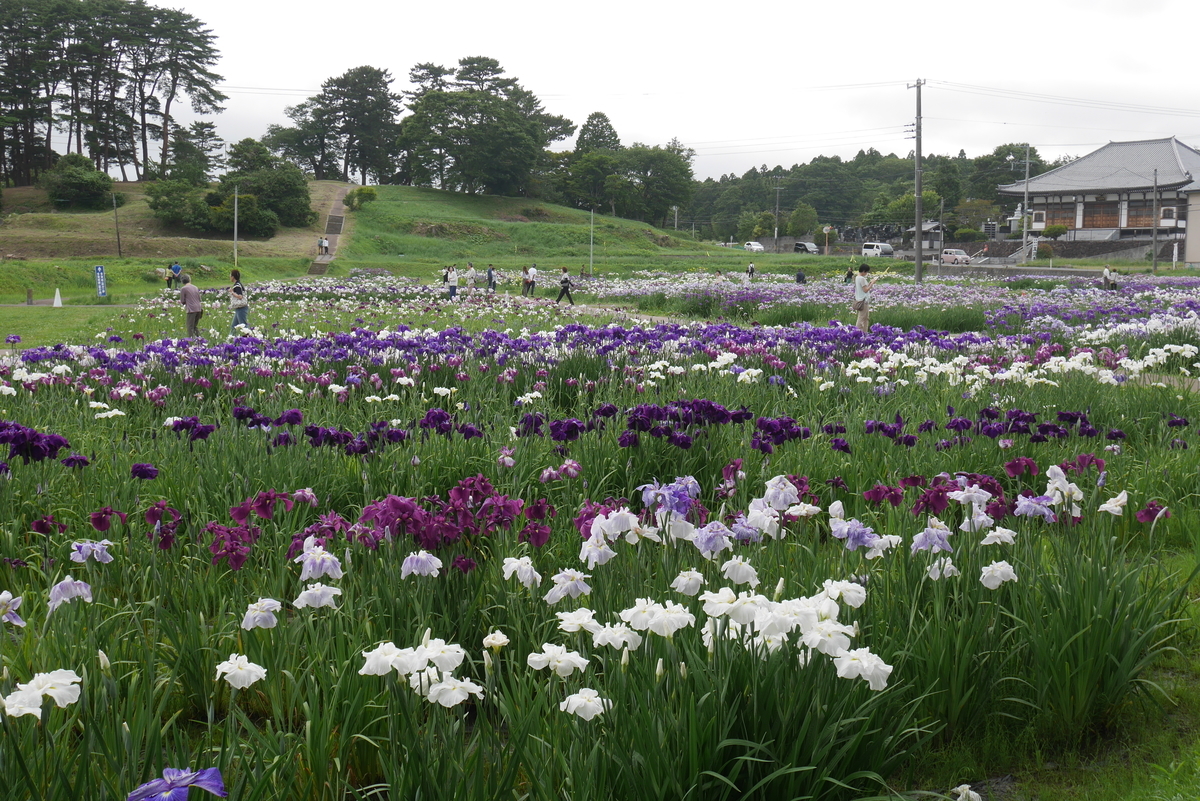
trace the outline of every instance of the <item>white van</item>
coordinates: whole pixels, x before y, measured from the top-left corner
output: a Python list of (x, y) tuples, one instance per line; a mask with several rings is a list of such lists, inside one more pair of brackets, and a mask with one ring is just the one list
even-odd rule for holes
[(754, 252), (765, 252), (764, 246), (760, 242), (754, 241), (746, 242), (744, 246), (744, 250)]
[(893, 256), (894, 252), (892, 247), (889, 243), (871, 242), (866, 242), (862, 244), (861, 252), (861, 256), (866, 257), (872, 257)]

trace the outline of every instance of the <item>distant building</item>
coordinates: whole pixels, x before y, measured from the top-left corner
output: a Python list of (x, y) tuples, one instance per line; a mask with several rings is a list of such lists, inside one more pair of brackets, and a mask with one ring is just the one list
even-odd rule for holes
[[(922, 234), (921, 238), (923, 251), (934, 251), (942, 249), (944, 240), (944, 229), (941, 223), (934, 221), (925, 221), (922, 225)], [(915, 234), (916, 229), (915, 225), (908, 228), (907, 232), (910, 236)]]
[[(1181, 259), (1190, 264), (1200, 263), (1200, 234), (1187, 241), (1187, 219), (1194, 214), (1200, 220), (1200, 152), (1174, 138), (1110, 143), (1070, 163), (1029, 179), (1030, 233), (1039, 233), (1049, 226), (1062, 225), (1069, 229), (1065, 239), (1147, 243), (1157, 227), (1159, 243), (1179, 239)], [(1025, 180), (997, 187), (1001, 194), (1023, 198), (1026, 189)], [(1155, 170), (1157, 170), (1158, 220), (1154, 219)]]

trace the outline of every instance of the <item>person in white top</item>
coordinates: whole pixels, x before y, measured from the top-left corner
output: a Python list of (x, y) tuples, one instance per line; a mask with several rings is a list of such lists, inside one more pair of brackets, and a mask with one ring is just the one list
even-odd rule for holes
[(456, 265), (452, 265), (447, 274), (448, 296), (451, 301), (456, 299), (459, 280), (458, 271), (457, 273)]
[(856, 326), (865, 334), (869, 332), (869, 295), (878, 279), (868, 281), (869, 265), (861, 264), (858, 273), (854, 280), (854, 303), (852, 308), (857, 312)]
[(473, 293), (475, 289), (477, 281), (477, 272), (472, 263), (468, 262), (468, 269), (466, 273), (467, 289), (468, 294)]
[(536, 288), (536, 280), (537, 276), (536, 263), (530, 266), (528, 273), (529, 287), (529, 296), (531, 297), (535, 296)]

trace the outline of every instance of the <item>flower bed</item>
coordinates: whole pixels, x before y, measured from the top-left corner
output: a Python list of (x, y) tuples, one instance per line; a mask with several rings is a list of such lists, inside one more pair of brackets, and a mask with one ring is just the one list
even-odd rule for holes
[[(472, 798), (852, 797), (870, 791), (931, 740), (1009, 730), (1067, 742), (1106, 724), (1144, 685), (1145, 670), (1174, 641), (1184, 582), (1159, 568), (1160, 548), (1188, 546), (1197, 522), (1186, 477), (1196, 475), (1196, 398), (1155, 378), (1198, 368), (1194, 312), (1167, 306), (1151, 337), (1118, 324), (1074, 326), (1011, 336), (809, 326), (741, 328), (725, 324), (416, 331), (399, 324), (224, 340), (147, 340), (30, 350), (0, 366), (0, 496), (8, 513), (0, 532), (0, 655), (5, 667), (0, 784), (37, 798), (142, 797), (190, 786), (246, 798), (453, 797)], [(278, 296), (302, 315), (388, 293), (381, 282), (319, 297)]]

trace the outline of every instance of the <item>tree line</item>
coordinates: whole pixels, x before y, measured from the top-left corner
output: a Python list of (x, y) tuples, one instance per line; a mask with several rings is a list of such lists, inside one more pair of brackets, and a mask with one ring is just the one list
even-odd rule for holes
[(324, 82), (320, 93), (285, 111), (292, 125), (271, 125), (261, 142), (316, 178), (434, 187), (459, 192), (527, 196), (661, 224), (673, 208), (687, 203), (693, 188), (692, 151), (674, 140), (665, 146), (623, 145), (605, 114), (594, 112), (580, 129), (574, 151), (551, 151), (550, 146), (574, 135), (577, 127), (570, 119), (547, 112), (538, 98), (491, 57), (476, 56), (460, 59), (454, 68), (427, 62), (415, 65), (408, 75), (412, 89), (395, 93), (389, 71), (369, 66), (357, 67)]
[[(915, 223), (915, 182), (913, 153), (903, 158), (871, 148), (861, 151), (851, 160), (819, 155), (806, 164), (752, 168), (740, 176), (732, 174), (696, 182), (691, 202), (681, 216), (680, 227), (695, 228), (698, 236), (720, 240), (746, 240), (775, 234), (810, 238), (826, 226), (834, 228), (834, 235), (878, 238), (902, 236)], [(997, 146), (992, 152), (970, 159), (961, 149), (957, 156), (931, 155), (923, 157), (922, 199), (924, 216), (930, 220), (943, 219), (948, 229), (962, 232), (964, 238), (974, 238), (986, 223), (1002, 221), (1015, 206), (1017, 200), (998, 194), (996, 187), (1025, 179), (1026, 143), (1010, 143)], [(1033, 147), (1028, 148), (1031, 177), (1069, 162), (1069, 156), (1048, 164)]]
[(169, 163), (177, 129), (174, 115), (184, 102), (196, 113), (216, 113), (225, 97), (216, 87), (221, 78), (211, 70), (218, 58), (213, 35), (198, 19), (180, 10), (156, 7), (140, 0), (16, 0), (0, 4), (0, 183), (17, 186), (32, 185), (53, 166), (58, 153), (86, 154), (101, 173), (117, 170), (126, 181), (158, 177), (161, 166)]

